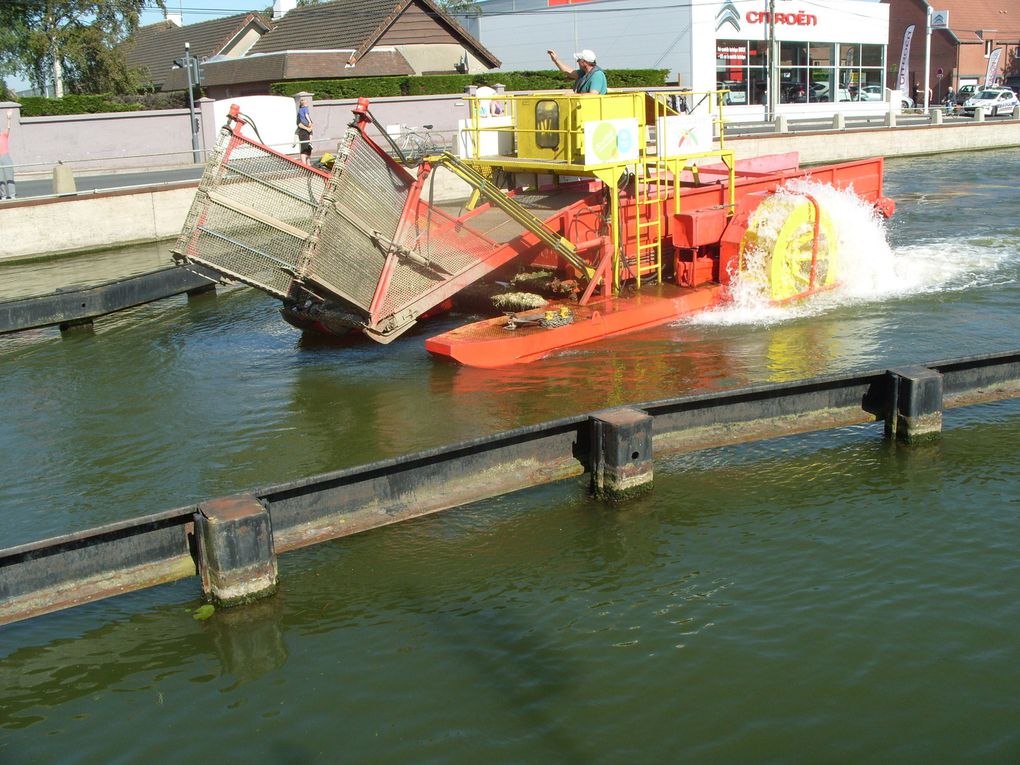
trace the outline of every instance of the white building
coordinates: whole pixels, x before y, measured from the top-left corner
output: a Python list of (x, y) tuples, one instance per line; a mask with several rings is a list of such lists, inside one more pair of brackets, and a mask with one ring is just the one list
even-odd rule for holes
[[(612, 69), (651, 68), (670, 70), (669, 79), (695, 91), (730, 89), (728, 118), (740, 121), (764, 118), (768, 74), (767, 61), (770, 33), (774, 35), (778, 52), (777, 113), (792, 117), (829, 116), (836, 112), (863, 114), (888, 111), (885, 75), (890, 7), (884, 3), (855, 0), (775, 0), (775, 21), (770, 23), (769, 0), (488, 0), (480, 4), (481, 16), (463, 18), (464, 25), (502, 61), (502, 70), (531, 70), (552, 68), (546, 49), (555, 49), (564, 61), (581, 49), (592, 48), (611, 77)], [(899, 97), (892, 95), (898, 109)]]

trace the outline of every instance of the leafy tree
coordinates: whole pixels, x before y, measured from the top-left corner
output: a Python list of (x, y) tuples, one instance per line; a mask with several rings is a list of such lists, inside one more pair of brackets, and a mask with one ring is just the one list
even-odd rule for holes
[(127, 66), (124, 46), (109, 46), (104, 39), (102, 32), (93, 26), (84, 26), (69, 36), (65, 47), (64, 80), (65, 89), (68, 93), (79, 94), (120, 93), (136, 93), (142, 90), (145, 78), (139, 68), (132, 69)]
[(449, 12), (454, 13), (480, 13), (481, 10), (478, 5), (476, 0), (439, 0), (439, 5)]
[[(63, 97), (65, 84), (76, 92), (92, 92), (133, 86), (133, 78), (120, 54), (115, 51), (117, 44), (138, 28), (140, 12), (149, 4), (146, 0), (6, 0), (0, 3), (0, 73), (24, 75), (35, 87), (43, 89), (47, 83), (52, 83), (55, 97)], [(153, 0), (158, 7), (165, 8), (164, 0)]]

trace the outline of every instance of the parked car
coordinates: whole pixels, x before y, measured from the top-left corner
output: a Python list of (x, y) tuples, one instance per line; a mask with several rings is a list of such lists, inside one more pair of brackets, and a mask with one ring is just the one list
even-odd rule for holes
[[(885, 101), (885, 89), (878, 85), (868, 85), (860, 90), (860, 100), (865, 101)], [(901, 94), (901, 108), (906, 109), (914, 108), (914, 102), (910, 97)]]
[(806, 102), (806, 89), (803, 83), (797, 82), (783, 82), (780, 86), (780, 99), (781, 103), (802, 103)]
[(999, 114), (1011, 113), (1020, 103), (1015, 92), (1007, 88), (987, 88), (979, 91), (964, 103), (963, 110), (966, 114), (971, 115), (975, 113), (976, 108), (983, 107), (986, 114), (993, 117)]
[(972, 84), (967, 84), (960, 87), (956, 95), (956, 103), (961, 106), (970, 98), (974, 96), (975, 92), (979, 90), (979, 86)]
[(884, 101), (884, 89), (878, 85), (867, 85), (860, 90), (860, 100), (865, 101)]

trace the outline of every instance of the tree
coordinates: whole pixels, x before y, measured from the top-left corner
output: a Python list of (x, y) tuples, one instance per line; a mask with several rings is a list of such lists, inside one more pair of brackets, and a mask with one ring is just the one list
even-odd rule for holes
[[(66, 79), (76, 92), (99, 92), (104, 88), (129, 88), (133, 79), (124, 62), (123, 55), (115, 51), (118, 44), (138, 28), (140, 13), (148, 5), (147, 0), (14, 0), (0, 3), (0, 73), (22, 74), (37, 88), (44, 89), (47, 82), (52, 83), (55, 97), (63, 97)], [(164, 0), (154, 0), (158, 7), (165, 8)]]
[(100, 31), (93, 26), (85, 26), (69, 37), (65, 50), (65, 61), (63, 69), (65, 91), (76, 94), (103, 93), (123, 94), (140, 92), (143, 88), (145, 78), (140, 68), (132, 69), (127, 65), (124, 46), (119, 45), (112, 47), (106, 44)]
[(453, 13), (480, 13), (481, 10), (478, 5), (476, 0), (439, 0), (439, 5), (448, 12)]

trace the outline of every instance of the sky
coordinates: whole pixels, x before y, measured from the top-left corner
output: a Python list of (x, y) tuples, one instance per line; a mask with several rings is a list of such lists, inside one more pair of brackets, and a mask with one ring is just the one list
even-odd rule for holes
[[(272, 0), (166, 0), (167, 12), (181, 14), (185, 25), (198, 23), (212, 19), (253, 10), (264, 10), (272, 5)], [(143, 26), (162, 20), (163, 12), (157, 8), (143, 12), (141, 22)]]

